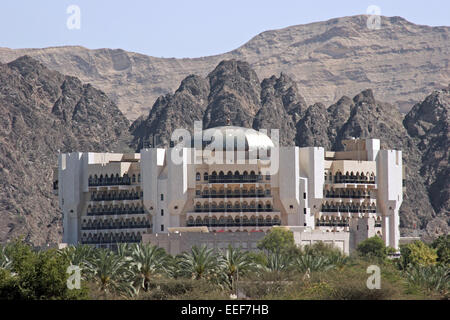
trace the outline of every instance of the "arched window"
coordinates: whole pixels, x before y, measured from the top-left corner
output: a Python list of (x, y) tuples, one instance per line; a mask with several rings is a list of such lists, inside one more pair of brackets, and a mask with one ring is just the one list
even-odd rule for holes
[(196, 174), (196, 181), (200, 181), (201, 179), (201, 175), (198, 171)]
[(208, 181), (208, 174), (206, 171), (204, 174), (204, 181)]

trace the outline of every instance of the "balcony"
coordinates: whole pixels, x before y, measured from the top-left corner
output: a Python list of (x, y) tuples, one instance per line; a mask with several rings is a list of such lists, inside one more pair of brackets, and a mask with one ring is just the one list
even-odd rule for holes
[(316, 222), (316, 226), (323, 227), (349, 227), (349, 223), (348, 222), (338, 221), (317, 220)]
[(242, 175), (238, 178), (234, 176), (230, 177), (225, 176), (221, 177), (217, 177), (211, 176), (210, 175), (209, 180), (205, 181), (205, 183), (213, 183), (211, 184), (219, 183), (223, 184), (228, 183), (255, 183), (264, 182), (264, 180), (262, 176), (242, 176)]
[(130, 211), (131, 210), (125, 211), (107, 211), (91, 212), (87, 212), (87, 216), (99, 216), (118, 215), (129, 215), (140, 214), (144, 214), (146, 213), (145, 210), (141, 209), (142, 210)]
[(255, 213), (270, 212), (274, 212), (272, 208), (227, 208), (223, 207), (211, 208), (200, 208), (196, 207), (194, 210), (195, 213), (244, 213), (248, 212)]
[(325, 198), (334, 198), (351, 199), (375, 199), (368, 195), (357, 195), (339, 194), (333, 194), (329, 193), (325, 195)]
[(330, 213), (376, 213), (376, 209), (372, 209), (354, 208), (347, 208), (343, 207), (335, 208), (328, 208), (322, 207), (320, 211), (325, 213), (329, 212)]
[(281, 221), (265, 222), (250, 222), (252, 221), (246, 222), (217, 222), (213, 223), (205, 222), (198, 223), (200, 222), (192, 222), (188, 221), (186, 224), (187, 227), (197, 227), (199, 226), (214, 227), (264, 227), (281, 226)]
[(141, 239), (124, 239), (114, 240), (110, 239), (104, 240), (84, 240), (84, 239), (80, 242), (83, 244), (108, 244), (127, 243), (140, 243), (141, 241)]
[(98, 230), (104, 230), (125, 229), (145, 229), (152, 228), (152, 226), (149, 222), (144, 224), (134, 224), (114, 225), (108, 225), (86, 226), (82, 226), (81, 230), (83, 231)]
[(369, 176), (351, 175), (341, 175), (337, 174), (339, 175), (332, 176), (331, 182), (327, 177), (326, 175), (325, 180), (326, 183), (343, 184), (375, 184), (375, 176), (373, 175)]
[(129, 178), (127, 179), (123, 178), (118, 178), (120, 179), (104, 180), (103, 181), (97, 180), (89, 180), (89, 184), (88, 182), (89, 187), (106, 186), (112, 186), (127, 185), (131, 185), (131, 179)]
[(219, 194), (200, 194), (202, 195), (197, 194), (196, 193), (195, 198), (259, 198), (270, 197), (273, 195), (270, 193), (223, 193)]
[(114, 201), (133, 200), (140, 200), (143, 198), (139, 195), (133, 194), (135, 195), (131, 195), (125, 196), (126, 195), (108, 196), (99, 196), (96, 197), (92, 195), (90, 201), (95, 201), (93, 202), (102, 201)]

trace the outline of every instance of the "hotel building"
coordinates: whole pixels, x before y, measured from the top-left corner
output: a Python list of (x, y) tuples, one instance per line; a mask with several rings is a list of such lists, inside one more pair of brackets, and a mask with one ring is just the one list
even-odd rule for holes
[[(256, 242), (273, 227), (284, 227), (293, 230), (296, 244), (303, 245), (321, 241), (331, 243), (348, 254), (363, 240), (376, 235), (381, 237), (387, 245), (397, 249), (399, 242), (399, 209), (402, 202), (403, 186), (402, 152), (395, 150), (381, 150), (379, 139), (353, 139), (344, 141), (344, 151), (327, 151), (320, 147), (277, 147), (266, 134), (251, 129), (229, 126), (205, 129), (199, 143), (193, 140), (193, 145), (162, 148), (145, 148), (134, 154), (98, 153), (74, 153), (60, 154), (57, 174), (54, 181), (63, 215), (63, 242), (70, 244), (90, 244), (103, 247), (110, 247), (122, 242), (151, 242), (175, 254), (201, 244), (217, 248), (225, 247), (230, 243), (250, 250), (256, 248)], [(204, 137), (224, 137), (224, 143), (211, 148), (215, 140)]]

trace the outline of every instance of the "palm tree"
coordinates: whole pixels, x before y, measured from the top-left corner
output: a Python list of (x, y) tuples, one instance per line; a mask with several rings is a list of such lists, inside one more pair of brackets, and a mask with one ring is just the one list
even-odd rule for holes
[(6, 246), (2, 246), (1, 248), (0, 246), (0, 268), (10, 270), (12, 266), (12, 261), (10, 257), (9, 258), (8, 250)]
[(210, 279), (219, 272), (220, 264), (220, 260), (215, 253), (213, 249), (209, 249), (204, 245), (200, 247), (193, 246), (190, 253), (185, 253), (178, 257), (178, 266), (179, 272), (183, 275), (191, 277), (194, 279), (201, 279), (205, 278)]
[(58, 254), (65, 258), (71, 265), (78, 266), (82, 269), (87, 267), (88, 263), (94, 257), (95, 253), (95, 248), (88, 245), (80, 245), (78, 246), (70, 246), (63, 249), (57, 250)]
[(140, 286), (144, 291), (148, 291), (150, 280), (154, 275), (161, 273), (165, 271), (165, 265), (168, 260), (165, 250), (161, 248), (148, 244), (136, 244), (132, 247), (132, 251), (131, 255), (134, 273), (140, 284)]
[(325, 271), (335, 267), (332, 263), (331, 260), (323, 256), (318, 256), (310, 254), (306, 254), (299, 256), (295, 257), (293, 263), (297, 270), (301, 272)]
[(407, 280), (410, 284), (422, 287), (430, 291), (444, 292), (448, 292), (450, 289), (450, 268), (445, 265), (430, 265), (426, 266), (409, 264), (405, 272)]
[(256, 266), (248, 253), (239, 249), (233, 248), (230, 244), (227, 250), (222, 254), (221, 259), (221, 271), (225, 273), (227, 277), (230, 288), (233, 289), (236, 278), (240, 275), (243, 275), (248, 272), (256, 268)]
[(277, 272), (286, 271), (289, 269), (290, 265), (290, 258), (287, 254), (283, 254), (279, 251), (274, 251), (276, 252), (269, 252), (267, 255), (267, 261), (265, 266), (263, 266), (263, 269), (270, 272)]
[(91, 275), (91, 280), (98, 284), (101, 291), (105, 293), (111, 293), (133, 295), (135, 292), (134, 288), (132, 284), (134, 276), (129, 263), (122, 257), (109, 250), (99, 249), (92, 260), (88, 264)]

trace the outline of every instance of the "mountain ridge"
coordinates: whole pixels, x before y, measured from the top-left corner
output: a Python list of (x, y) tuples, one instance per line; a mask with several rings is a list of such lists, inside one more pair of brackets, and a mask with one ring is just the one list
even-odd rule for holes
[(405, 112), (432, 90), (446, 87), (450, 80), (448, 58), (450, 54), (450, 27), (444, 26), (433, 27), (414, 24), (400, 17), (381, 17), (381, 30), (369, 30), (366, 25), (367, 15), (357, 15), (298, 25), (262, 32), (234, 50), (221, 54), (196, 58), (158, 58), (118, 49), (100, 49), (90, 50), (78, 46), (37, 49), (14, 49), (0, 48), (0, 62), (8, 62), (24, 54), (30, 54), (50, 68), (91, 83), (108, 94), (130, 121), (148, 112), (158, 96), (173, 92), (187, 75), (196, 74), (203, 77), (221, 61), (232, 59), (247, 60), (261, 79), (283, 72), (291, 76), (298, 86), (308, 104), (319, 102), (329, 105), (344, 95), (353, 96), (369, 86), (382, 101), (389, 101)]

